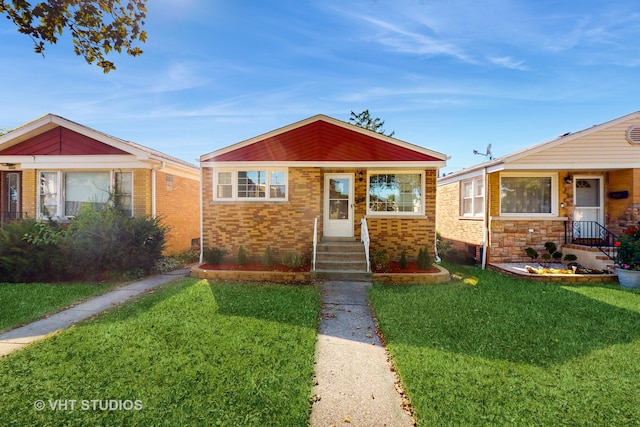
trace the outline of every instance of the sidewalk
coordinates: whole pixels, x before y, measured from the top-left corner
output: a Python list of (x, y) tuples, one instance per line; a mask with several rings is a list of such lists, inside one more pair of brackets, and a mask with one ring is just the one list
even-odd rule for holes
[(333, 281), (320, 284), (323, 305), (322, 314), (316, 349), (316, 383), (312, 392), (314, 403), (312, 407), (311, 427), (348, 426), (389, 426), (398, 427), (414, 425), (411, 416), (402, 408), (403, 400), (395, 385), (396, 378), (390, 367), (386, 351), (375, 332), (375, 324), (368, 304), (367, 290), (372, 284), (364, 282), (345, 282)]
[(163, 274), (149, 277), (134, 283), (114, 290), (65, 310), (0, 335), (0, 358), (30, 343), (43, 338), (47, 335), (70, 326), (77, 322), (108, 309), (142, 293), (174, 279), (189, 274), (190, 267), (188, 267)]

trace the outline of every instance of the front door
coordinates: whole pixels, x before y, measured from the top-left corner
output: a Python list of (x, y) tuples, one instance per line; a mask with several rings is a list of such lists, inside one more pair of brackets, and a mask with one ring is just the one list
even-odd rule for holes
[(603, 198), (602, 177), (586, 176), (574, 176), (575, 193), (575, 200), (574, 221), (578, 222), (574, 233), (574, 237), (583, 238), (596, 238), (600, 237), (600, 227), (593, 225), (594, 222), (604, 226)]
[(21, 218), (21, 187), (21, 176), (20, 172), (2, 172), (1, 176), (2, 182), (3, 180), (0, 204), (0, 222), (4, 222)]
[(354, 174), (326, 174), (324, 185), (324, 230), (323, 235), (329, 237), (354, 237), (353, 209), (353, 188)]

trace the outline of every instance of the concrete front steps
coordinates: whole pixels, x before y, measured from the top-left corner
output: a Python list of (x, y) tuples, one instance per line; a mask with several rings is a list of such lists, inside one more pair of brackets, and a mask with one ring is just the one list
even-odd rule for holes
[(574, 244), (563, 244), (561, 250), (564, 255), (569, 254), (574, 254), (577, 258), (576, 262), (588, 268), (604, 270), (613, 270), (615, 267), (614, 262), (605, 255), (597, 248)]
[(361, 242), (357, 241), (353, 238), (329, 238), (325, 237), (318, 243), (316, 255), (316, 270), (311, 272), (311, 277), (315, 279), (346, 281), (372, 281), (372, 274), (367, 271), (367, 265), (364, 246)]

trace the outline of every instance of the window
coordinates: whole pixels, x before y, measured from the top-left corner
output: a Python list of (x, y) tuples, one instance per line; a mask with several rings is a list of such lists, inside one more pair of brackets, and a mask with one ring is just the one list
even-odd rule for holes
[(169, 191), (173, 191), (173, 175), (171, 174), (166, 174), (165, 185), (166, 183), (166, 190)]
[(115, 202), (120, 212), (127, 216), (133, 216), (133, 172), (115, 172)]
[(280, 169), (268, 169), (254, 170), (245, 169), (241, 170), (219, 170), (214, 172), (214, 199), (219, 200), (287, 200), (287, 171)]
[(424, 211), (423, 204), (423, 181), (421, 173), (379, 173), (371, 172), (368, 178), (369, 189), (368, 194), (368, 214), (419, 214)]
[(98, 210), (104, 209), (106, 204), (110, 202), (110, 192), (114, 192), (114, 200), (118, 205), (118, 209), (127, 214), (132, 216), (132, 198), (133, 180), (131, 172), (94, 171), (90, 172), (77, 172), (45, 171), (40, 173), (40, 187), (39, 208), (40, 216), (57, 217), (69, 217), (76, 216), (84, 206), (90, 206)]
[(512, 215), (524, 214), (531, 215), (553, 215), (557, 212), (554, 201), (558, 199), (556, 187), (557, 176), (550, 174), (515, 174), (501, 174), (501, 214)]
[(483, 178), (480, 177), (461, 182), (462, 205), (462, 215), (472, 217), (482, 217), (484, 212), (484, 185)]

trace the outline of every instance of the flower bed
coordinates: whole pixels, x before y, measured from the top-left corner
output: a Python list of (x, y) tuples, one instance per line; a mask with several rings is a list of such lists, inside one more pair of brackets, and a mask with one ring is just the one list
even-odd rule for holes
[(514, 263), (510, 264), (489, 264), (489, 268), (511, 277), (515, 277), (526, 278), (539, 281), (573, 283), (580, 283), (589, 282), (594, 283), (617, 282), (617, 275), (599, 270), (586, 269), (582, 272), (574, 271), (561, 264), (554, 264), (547, 266), (540, 266), (534, 267), (520, 263)]
[(409, 262), (406, 269), (399, 268), (399, 262), (390, 262), (388, 268), (384, 271), (374, 271), (373, 275), (373, 279), (376, 283), (400, 285), (405, 284), (429, 284), (444, 283), (450, 281), (450, 275), (449, 271), (438, 265), (433, 265), (431, 269), (427, 270), (418, 269), (415, 262)]

